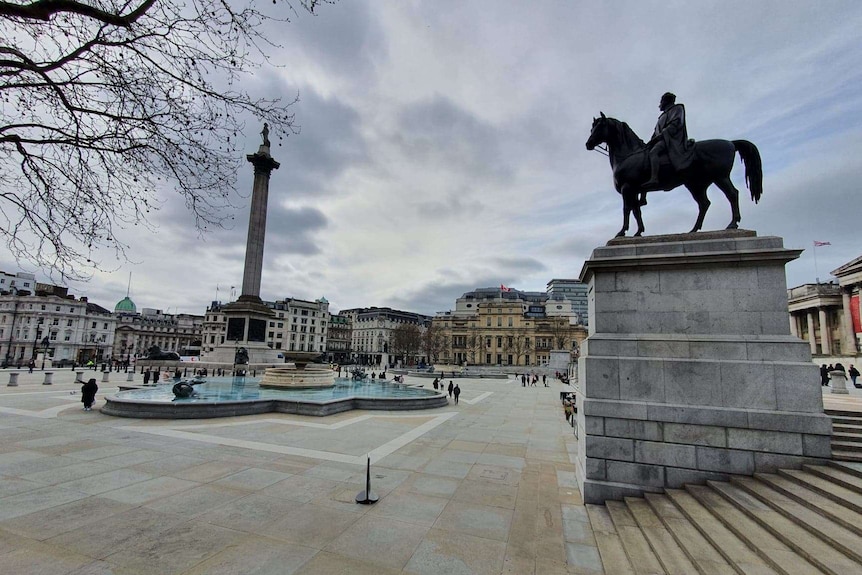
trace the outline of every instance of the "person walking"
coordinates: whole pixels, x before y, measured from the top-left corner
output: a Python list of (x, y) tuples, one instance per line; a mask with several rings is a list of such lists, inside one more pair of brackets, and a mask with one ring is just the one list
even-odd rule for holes
[(35, 366), (35, 361), (32, 359), (31, 359), (28, 364), (29, 372), (30, 373), (32, 374)]
[(820, 368), (821, 386), (828, 386), (829, 382), (828, 368), (827, 368), (826, 364), (822, 364)]
[(453, 391), (455, 403), (458, 404), (459, 402), (459, 397), (461, 392), (460, 388), (458, 384), (456, 384)]
[(148, 369), (144, 371), (143, 378), (143, 384), (148, 386), (151, 375), (151, 374), (149, 369)]
[(448, 387), (448, 394), (451, 399), (452, 397), (454, 388), (452, 380), (450, 380)]
[(543, 374), (542, 377), (543, 386), (548, 387), (547, 380), (547, 374)]
[(853, 386), (857, 388), (862, 387), (862, 385), (857, 385), (857, 379), (860, 374), (859, 370), (855, 368), (853, 364), (850, 364), (848, 373), (851, 379)]
[(526, 376), (527, 375), (523, 374), (521, 376), (522, 387), (526, 387)]
[(91, 411), (91, 408), (95, 401), (95, 396), (98, 390), (98, 386), (95, 378), (90, 378), (87, 382), (82, 385), (81, 392), (82, 398), (81, 400), (84, 405), (84, 411)]

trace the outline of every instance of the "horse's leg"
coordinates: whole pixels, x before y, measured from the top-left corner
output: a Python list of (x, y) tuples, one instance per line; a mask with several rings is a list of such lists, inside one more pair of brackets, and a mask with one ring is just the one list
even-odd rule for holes
[(637, 230), (634, 236), (639, 237), (643, 234), (644, 230), (644, 226), (642, 218), (641, 208), (642, 206), (639, 196), (640, 195), (638, 191), (633, 192), (633, 211), (634, 215), (637, 225)]
[(702, 228), (705, 216), (710, 204), (707, 195), (707, 189), (709, 184), (687, 184), (686, 186), (689, 190), (692, 196), (698, 204), (698, 216), (693, 228), (691, 229), (689, 233), (693, 233), (698, 231)]
[(630, 217), (633, 207), (637, 207), (637, 194), (632, 192), (631, 186), (623, 186), (621, 193), (623, 201), (623, 226), (616, 236), (617, 237), (624, 237), (629, 228)]
[(732, 212), (732, 220), (726, 229), (737, 229), (741, 220), (741, 217), (739, 209), (739, 192), (732, 183), (729, 177), (726, 177), (716, 180), (715, 184), (724, 194), (727, 198), (730, 204)]

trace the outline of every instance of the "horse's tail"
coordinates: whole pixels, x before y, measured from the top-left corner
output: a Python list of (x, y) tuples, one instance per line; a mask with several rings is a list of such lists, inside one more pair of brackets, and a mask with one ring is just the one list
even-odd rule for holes
[(758, 203), (762, 195), (762, 163), (760, 154), (758, 148), (752, 143), (746, 140), (733, 140), (732, 142), (742, 161), (746, 169), (745, 173), (746, 183), (750, 191), (752, 200)]

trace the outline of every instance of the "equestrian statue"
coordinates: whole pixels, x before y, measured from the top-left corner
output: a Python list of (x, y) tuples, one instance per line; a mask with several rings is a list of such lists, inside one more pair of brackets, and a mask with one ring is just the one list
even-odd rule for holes
[(676, 103), (676, 96), (668, 92), (663, 95), (659, 107), (661, 111), (653, 136), (649, 142), (644, 143), (626, 123), (603, 115), (593, 120), (591, 133), (586, 143), (586, 149), (592, 150), (606, 143), (616, 191), (623, 197), (623, 226), (616, 237), (625, 236), (629, 228), (630, 213), (634, 213), (638, 228), (634, 236), (640, 236), (645, 232), (640, 208), (647, 203), (646, 192), (662, 190), (667, 192), (683, 184), (698, 204), (698, 217), (690, 233), (701, 230), (710, 202), (707, 196), (707, 188), (713, 183), (725, 194), (731, 206), (732, 220), (726, 229), (737, 229), (741, 218), (739, 207), (739, 193), (729, 178), (737, 151), (745, 166), (745, 177), (753, 202), (758, 203), (762, 193), (762, 164), (760, 154), (756, 146), (747, 140), (705, 140), (696, 142), (687, 138), (684, 105)]

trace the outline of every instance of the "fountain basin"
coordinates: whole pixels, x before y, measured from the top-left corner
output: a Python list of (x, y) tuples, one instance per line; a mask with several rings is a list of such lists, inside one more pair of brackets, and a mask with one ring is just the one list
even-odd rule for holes
[(228, 417), (275, 412), (317, 416), (324, 416), (354, 409), (373, 410), (408, 410), (431, 409), (448, 406), (448, 399), (444, 394), (431, 390), (385, 382), (366, 381), (358, 382), (337, 378), (332, 386), (321, 388), (274, 389), (260, 386), (260, 378), (239, 377), (235, 378), (213, 378), (195, 387), (196, 395), (189, 398), (174, 398), (171, 383), (154, 387), (124, 391), (106, 398), (106, 405), (101, 409), (102, 413), (121, 417), (171, 419), (187, 419)]

